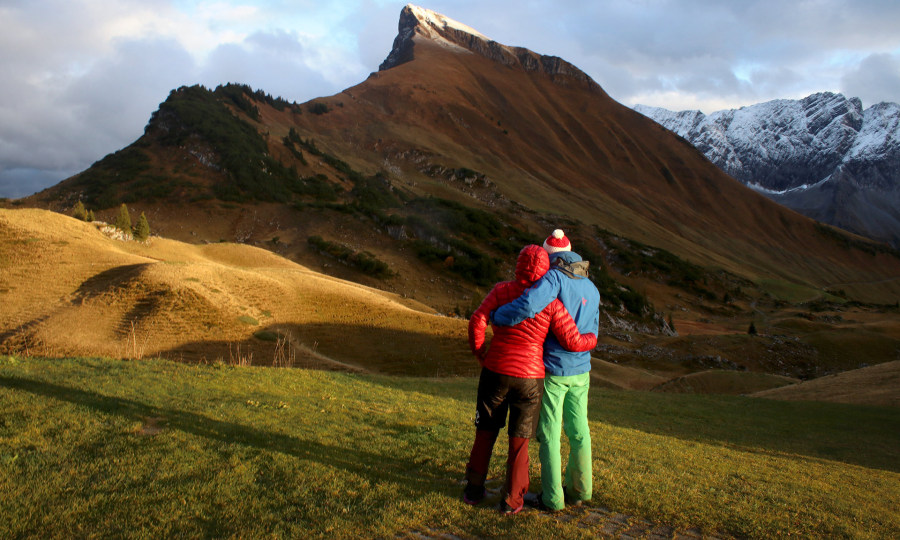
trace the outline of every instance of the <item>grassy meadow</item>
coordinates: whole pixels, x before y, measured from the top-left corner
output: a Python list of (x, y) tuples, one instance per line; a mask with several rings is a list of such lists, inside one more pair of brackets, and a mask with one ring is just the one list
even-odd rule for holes
[[(594, 537), (600, 532), (570, 520), (533, 511), (504, 518), (488, 506), (472, 508), (460, 502), (461, 480), (473, 432), (472, 421), (476, 381), (472, 378), (413, 378), (307, 370), (184, 364), (164, 360), (50, 359), (5, 356), (0, 358), (0, 537), (373, 537), (413, 537), (423, 530), (466, 537)], [(682, 530), (699, 528), (704, 535), (750, 537), (892, 538), (900, 532), (900, 415), (895, 408), (807, 402), (786, 402), (744, 397), (651, 393), (597, 388), (592, 390), (590, 416), (593, 440), (595, 495), (590, 506)], [(492, 461), (491, 476), (499, 480), (505, 464), (505, 440), (502, 436)], [(532, 489), (538, 489), (537, 447), (532, 445)]]

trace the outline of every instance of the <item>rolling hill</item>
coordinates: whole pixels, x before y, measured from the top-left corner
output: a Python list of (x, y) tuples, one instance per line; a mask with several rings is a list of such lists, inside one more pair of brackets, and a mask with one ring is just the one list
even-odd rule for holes
[(0, 210), (0, 305), (0, 347), (5, 353), (59, 356), (96, 355), (125, 358), (159, 357), (206, 363), (289, 365), (434, 376), (473, 373), (477, 367), (467, 348), (465, 320), (439, 316), (417, 301), (323, 275), (259, 248), (233, 244), (192, 245), (156, 237), (147, 244), (108, 238), (100, 224), (89, 224), (51, 212), (39, 210)]
[(825, 401), (862, 405), (889, 406), (900, 407), (900, 361), (893, 361), (803, 382), (799, 384), (783, 386), (764, 390), (751, 394), (756, 397), (763, 397), (782, 400), (796, 401), (800, 400)]

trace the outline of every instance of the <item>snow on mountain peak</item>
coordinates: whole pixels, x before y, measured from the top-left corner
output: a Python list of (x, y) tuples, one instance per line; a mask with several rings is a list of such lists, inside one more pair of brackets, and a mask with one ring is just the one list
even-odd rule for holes
[(471, 52), (465, 44), (475, 41), (487, 43), (495, 43), (477, 30), (434, 11), (411, 4), (407, 4), (401, 11), (398, 27), (398, 34), (394, 40), (392, 51), (378, 69), (383, 71), (410, 61), (413, 57), (414, 42), (417, 35), (443, 47), (461, 52)]
[(808, 216), (900, 246), (900, 104), (880, 103), (863, 110), (861, 100), (825, 91), (799, 100), (775, 100), (738, 109), (724, 110), (705, 115), (698, 111), (675, 112), (659, 108), (637, 105), (634, 109), (688, 140), (710, 160), (726, 172), (747, 185)]
[(435, 44), (455, 52), (476, 54), (511, 67), (518, 67), (527, 71), (543, 73), (554, 77), (561, 76), (560, 81), (578, 81), (594, 91), (602, 90), (589, 76), (573, 65), (558, 57), (541, 55), (524, 48), (504, 45), (493, 40), (469, 26), (434, 11), (408, 3), (401, 11), (398, 27), (398, 32), (389, 55), (379, 67), (379, 71), (384, 71), (413, 60), (414, 56), (413, 52), (417, 42)]
[[(466, 25), (432, 10), (411, 4), (407, 4), (405, 9), (410, 11), (415, 18), (427, 26), (423, 30), (428, 33), (429, 28), (452, 29), (476, 36), (487, 41), (492, 41), (487, 37), (476, 30)], [(442, 39), (439, 34), (435, 34), (428, 36), (430, 37)]]
[(780, 99), (737, 109), (723, 110), (704, 115), (698, 111), (676, 112), (638, 105), (635, 109), (690, 141), (726, 172), (747, 184), (756, 184), (776, 192), (819, 183), (850, 157), (866, 154), (875, 157), (890, 154), (900, 141), (893, 123), (896, 114), (888, 104), (863, 111), (861, 100), (823, 91), (799, 100)]

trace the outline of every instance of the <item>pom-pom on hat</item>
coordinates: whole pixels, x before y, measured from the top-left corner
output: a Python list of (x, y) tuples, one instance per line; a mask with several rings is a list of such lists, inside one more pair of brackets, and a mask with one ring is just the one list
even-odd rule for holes
[(569, 240), (561, 229), (555, 229), (552, 233), (545, 241), (543, 244), (543, 248), (550, 254), (565, 251), (571, 251), (571, 244)]

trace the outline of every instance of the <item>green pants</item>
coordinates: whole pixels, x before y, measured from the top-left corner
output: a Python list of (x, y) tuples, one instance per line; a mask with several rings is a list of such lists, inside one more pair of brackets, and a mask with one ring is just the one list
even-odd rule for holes
[[(566, 498), (572, 502), (589, 500), (592, 496), (592, 471), (591, 440), (587, 417), (588, 394), (590, 377), (588, 373), (571, 376), (546, 375), (538, 428), (536, 437), (540, 444), (540, 454), (543, 502), (550, 509), (558, 510), (564, 507)], [(565, 475), (565, 483), (568, 494), (564, 494), (561, 470), (561, 432), (563, 428), (569, 441), (570, 449)]]

